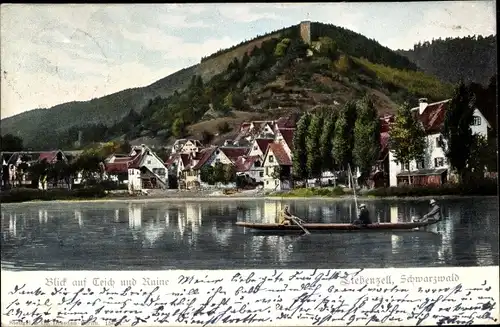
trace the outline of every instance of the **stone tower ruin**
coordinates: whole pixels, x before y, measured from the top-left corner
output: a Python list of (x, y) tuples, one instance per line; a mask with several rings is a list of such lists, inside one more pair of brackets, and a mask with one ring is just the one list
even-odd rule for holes
[(304, 21), (300, 23), (300, 35), (304, 43), (309, 44), (311, 44), (311, 22), (309, 21)]

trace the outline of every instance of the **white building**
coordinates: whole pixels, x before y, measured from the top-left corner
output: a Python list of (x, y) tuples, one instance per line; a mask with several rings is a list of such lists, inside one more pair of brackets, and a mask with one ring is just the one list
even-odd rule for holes
[[(291, 189), (291, 172), (292, 162), (291, 158), (287, 153), (282, 143), (270, 143), (264, 157), (264, 178), (263, 176), (264, 189), (271, 190), (286, 190)], [(280, 172), (279, 176), (276, 175)]]
[(243, 156), (239, 157), (235, 163), (237, 174), (241, 176), (246, 176), (252, 179), (257, 183), (263, 182), (264, 174), (264, 169), (262, 164), (263, 162), (262, 158), (256, 155), (257, 156)]
[(174, 143), (172, 147), (172, 154), (180, 153), (187, 154), (193, 154), (199, 152), (203, 147), (203, 146), (199, 140), (191, 139), (179, 139), (174, 142)]
[(168, 177), (167, 170), (162, 160), (148, 147), (144, 145), (133, 147), (130, 154), (124, 157), (123, 156), (111, 158), (105, 165), (106, 171), (109, 175), (128, 173), (128, 181), (129, 191), (136, 191), (144, 189), (155, 189), (159, 188), (163, 189), (168, 187)]
[[(425, 184), (441, 184), (447, 182), (449, 165), (446, 158), (443, 147), (444, 140), (440, 131), (444, 121), (445, 114), (451, 99), (429, 104), (426, 99), (420, 99), (419, 107), (413, 108), (415, 115), (421, 122), (426, 133), (426, 138), (427, 146), (424, 155), (424, 160), (417, 162), (413, 161), (404, 167), (396, 163), (394, 157), (393, 152), (389, 150), (389, 182), (390, 186), (396, 186), (403, 183), (408, 183), (410, 177), (412, 180), (412, 184), (420, 184), (421, 180), (426, 179)], [(471, 128), (473, 134), (480, 134), (487, 138), (488, 130), (491, 126), (482, 113), (476, 108), (474, 111), (473, 121)]]

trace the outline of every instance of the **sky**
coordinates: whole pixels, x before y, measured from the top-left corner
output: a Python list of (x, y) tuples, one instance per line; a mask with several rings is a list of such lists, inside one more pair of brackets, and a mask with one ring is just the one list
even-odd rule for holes
[(81, 4), (77, 5), (33, 4), (2, 4), (0, 21), (1, 61), (1, 119), (35, 108), (45, 108), (71, 101), (85, 101), (130, 88), (145, 86), (181, 69), (198, 63), (202, 57), (262, 34), (308, 20), (334, 24), (365, 35), (392, 49), (408, 49), (418, 42), (440, 38), (496, 34), (495, 1), (449, 1), (445, 2), (359, 3), (323, 3), (175, 4)]

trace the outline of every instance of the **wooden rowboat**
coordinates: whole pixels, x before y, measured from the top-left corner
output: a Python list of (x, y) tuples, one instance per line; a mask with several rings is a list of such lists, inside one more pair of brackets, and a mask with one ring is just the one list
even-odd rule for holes
[[(305, 223), (301, 225), (311, 232), (327, 232), (344, 231), (348, 232), (365, 231), (391, 231), (412, 230), (434, 224), (438, 222), (438, 220), (432, 220), (434, 221), (420, 222), (383, 223), (376, 223), (365, 226), (354, 225), (347, 223)], [(251, 229), (262, 232), (275, 232), (279, 233), (284, 232), (304, 232), (298, 225), (282, 225), (275, 223), (262, 223), (236, 222), (237, 226)]]

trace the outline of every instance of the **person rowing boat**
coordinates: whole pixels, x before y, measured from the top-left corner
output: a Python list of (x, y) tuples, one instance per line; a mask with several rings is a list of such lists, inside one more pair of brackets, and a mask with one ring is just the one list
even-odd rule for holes
[(281, 214), (280, 225), (284, 226), (288, 226), (292, 225), (292, 223), (296, 225), (302, 229), (305, 235), (311, 234), (310, 233), (303, 225), (304, 221), (303, 221), (299, 218), (293, 215), (289, 212), (289, 208), (286, 204)]
[(294, 222), (295, 224), (294, 220), (298, 221), (299, 224), (303, 224), (304, 222), (299, 218), (291, 214), (289, 210), (289, 206), (287, 205), (285, 205), (281, 213), (281, 215), (279, 223), (281, 225), (292, 225)]
[(367, 209), (365, 204), (360, 204), (359, 207), (359, 211), (358, 218), (352, 223), (356, 225), (360, 225), (364, 226), (372, 224), (372, 222), (370, 218), (370, 214), (368, 210)]
[(437, 200), (431, 199), (429, 203), (431, 207), (431, 210), (420, 219), (418, 218), (414, 219), (414, 222), (422, 222), (433, 221), (437, 221), (441, 220), (441, 211), (439, 206), (436, 201)]

